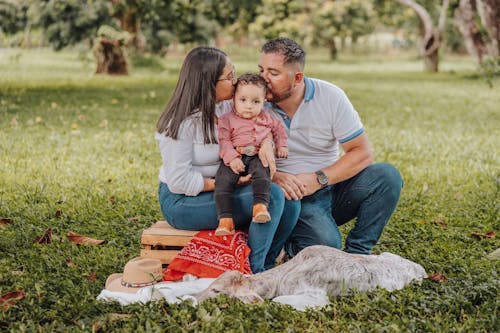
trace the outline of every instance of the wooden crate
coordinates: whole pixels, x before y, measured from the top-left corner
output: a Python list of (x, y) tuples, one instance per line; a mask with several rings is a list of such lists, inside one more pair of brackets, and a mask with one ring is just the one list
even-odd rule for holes
[(141, 251), (140, 256), (142, 257), (160, 259), (163, 265), (170, 263), (175, 256), (192, 238), (198, 231), (179, 230), (172, 227), (165, 221), (158, 221), (149, 228), (144, 230), (141, 237)]

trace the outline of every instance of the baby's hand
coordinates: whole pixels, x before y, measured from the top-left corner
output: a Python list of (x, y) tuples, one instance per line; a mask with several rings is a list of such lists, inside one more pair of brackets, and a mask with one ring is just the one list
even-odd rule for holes
[(234, 173), (238, 174), (245, 171), (245, 166), (242, 161), (241, 158), (234, 158), (230, 163), (230, 167)]
[(277, 157), (280, 158), (287, 158), (288, 156), (288, 148), (286, 147), (278, 147), (277, 150)]

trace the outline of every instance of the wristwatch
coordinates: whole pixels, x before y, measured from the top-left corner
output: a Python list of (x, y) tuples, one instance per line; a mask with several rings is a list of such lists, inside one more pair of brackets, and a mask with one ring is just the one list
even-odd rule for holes
[(317, 181), (321, 186), (321, 188), (323, 188), (327, 186), (329, 181), (328, 176), (321, 170), (319, 170), (315, 172), (317, 176)]

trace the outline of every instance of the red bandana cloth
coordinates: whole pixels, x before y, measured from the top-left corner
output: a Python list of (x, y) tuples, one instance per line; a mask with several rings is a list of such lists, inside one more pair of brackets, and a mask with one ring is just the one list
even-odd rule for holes
[(248, 258), (251, 251), (247, 244), (247, 234), (238, 230), (234, 235), (220, 236), (215, 236), (213, 230), (205, 230), (197, 233), (190, 241), (175, 257), (163, 273), (163, 277), (164, 281), (176, 281), (181, 279), (186, 274), (190, 274), (199, 277), (215, 278), (227, 270), (236, 270), (246, 274), (252, 274)]

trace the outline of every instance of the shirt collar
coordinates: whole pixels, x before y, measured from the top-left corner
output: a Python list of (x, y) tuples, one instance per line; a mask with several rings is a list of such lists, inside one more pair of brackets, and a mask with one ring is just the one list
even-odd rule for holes
[(307, 102), (308, 102), (313, 99), (315, 93), (315, 89), (314, 85), (313, 80), (307, 77), (304, 77), (305, 87), (304, 101)]

